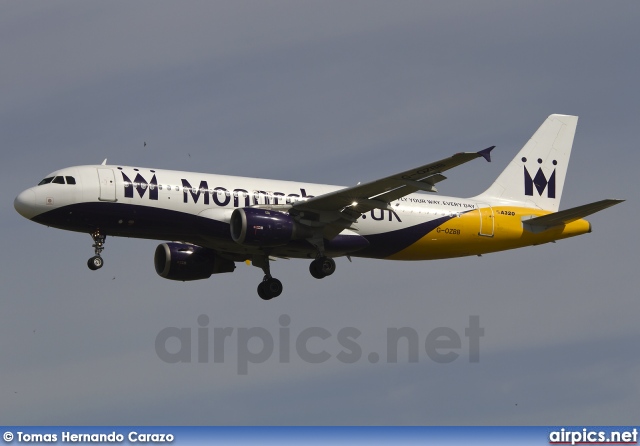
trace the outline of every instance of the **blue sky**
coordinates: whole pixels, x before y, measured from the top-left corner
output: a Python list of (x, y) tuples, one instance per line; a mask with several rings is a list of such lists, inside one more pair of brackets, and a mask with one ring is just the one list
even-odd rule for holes
[[(636, 205), (637, 128), (640, 121), (637, 2), (377, 2), (373, 1), (143, 2), (5, 2), (0, 4), (0, 139), (2, 146), (2, 246), (0, 336), (0, 417), (9, 424), (631, 424), (640, 410), (638, 300)], [(416, 263), (337, 259), (338, 272), (322, 282), (312, 278), (304, 261), (277, 261), (271, 268), (286, 287), (282, 297), (263, 303), (254, 291), (262, 272), (240, 264), (235, 272), (199, 282), (174, 283), (159, 278), (153, 268), (154, 241), (107, 238), (104, 269), (91, 273), (85, 263), (92, 253), (90, 236), (47, 228), (24, 220), (13, 210), (13, 197), (57, 168), (108, 161), (120, 164), (346, 185), (370, 180), (462, 151), (476, 151), (495, 144), (492, 164), (478, 162), (455, 168), (438, 188), (445, 195), (470, 197), (487, 188), (542, 122), (552, 112), (580, 116), (561, 209), (611, 197), (628, 201), (591, 217), (594, 233), (550, 245), (471, 258)], [(309, 365), (293, 355), (290, 363), (281, 364), (276, 354), (239, 376), (233, 338), (224, 363), (167, 364), (158, 358), (153, 344), (165, 327), (190, 328), (195, 335), (200, 314), (209, 316), (209, 327), (262, 328), (277, 337), (282, 314), (290, 316), (292, 337), (313, 326), (332, 332), (330, 340), (310, 346), (333, 354), (331, 361)], [(398, 363), (369, 363), (368, 353), (385, 353), (387, 328), (412, 327), (422, 340), (436, 327), (449, 327), (461, 334), (474, 314), (484, 329), (478, 364), (467, 361), (464, 342), (460, 357), (451, 364), (437, 364), (422, 353), (417, 364), (401, 354)], [(345, 327), (358, 328), (362, 358), (351, 365), (338, 362), (336, 334)]]

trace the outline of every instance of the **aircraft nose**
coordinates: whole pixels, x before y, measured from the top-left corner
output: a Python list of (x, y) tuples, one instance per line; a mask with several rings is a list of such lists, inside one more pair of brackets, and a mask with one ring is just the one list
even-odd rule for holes
[(28, 189), (19, 194), (14, 201), (14, 207), (19, 214), (26, 218), (30, 219), (37, 214), (36, 205), (36, 196), (34, 190)]

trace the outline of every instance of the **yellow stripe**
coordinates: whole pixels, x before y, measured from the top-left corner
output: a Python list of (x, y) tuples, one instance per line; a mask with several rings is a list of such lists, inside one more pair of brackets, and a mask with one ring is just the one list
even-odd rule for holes
[(426, 260), (475, 255), (546, 243), (590, 232), (590, 224), (585, 220), (578, 220), (563, 226), (558, 226), (536, 234), (523, 229), (522, 218), (529, 216), (535, 217), (549, 214), (550, 212), (528, 208), (512, 207), (485, 207), (453, 218), (438, 227), (407, 248), (387, 258), (393, 260)]

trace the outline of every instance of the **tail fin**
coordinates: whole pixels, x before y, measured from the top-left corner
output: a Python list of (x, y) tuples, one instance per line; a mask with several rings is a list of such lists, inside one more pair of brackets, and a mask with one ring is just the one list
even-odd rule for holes
[(490, 203), (502, 203), (517, 204), (527, 207), (538, 208), (555, 212), (558, 211), (578, 119), (577, 116), (554, 114), (549, 116), (492, 185), (488, 190), (474, 198)]

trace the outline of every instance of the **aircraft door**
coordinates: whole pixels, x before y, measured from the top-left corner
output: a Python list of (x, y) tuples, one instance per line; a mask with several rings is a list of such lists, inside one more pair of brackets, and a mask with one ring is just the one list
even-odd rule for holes
[(98, 168), (99, 186), (99, 201), (109, 201), (113, 202), (117, 201), (116, 196), (116, 189), (115, 178), (114, 173), (112, 169), (104, 168)]
[(494, 237), (494, 214), (493, 209), (490, 205), (483, 203), (478, 203), (478, 208), (480, 219), (480, 227), (478, 235), (488, 237)]

